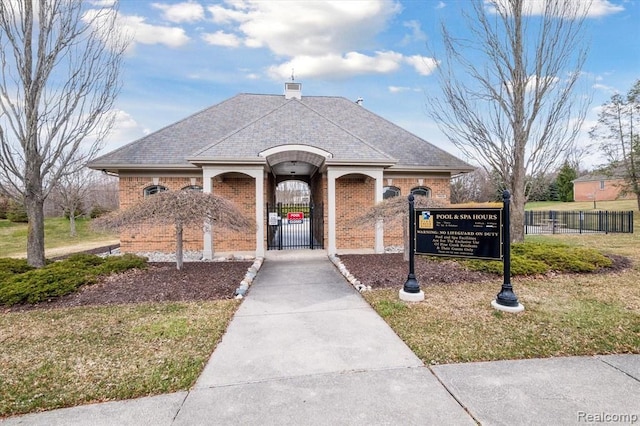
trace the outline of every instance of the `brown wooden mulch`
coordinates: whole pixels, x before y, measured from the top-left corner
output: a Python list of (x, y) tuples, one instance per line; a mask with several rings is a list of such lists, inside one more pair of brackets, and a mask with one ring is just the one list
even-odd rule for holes
[[(404, 261), (402, 253), (387, 254), (341, 255), (340, 259), (350, 273), (360, 280), (362, 284), (376, 288), (396, 287), (400, 288), (406, 280), (409, 270), (408, 261)], [(431, 260), (424, 257), (415, 257), (415, 275), (421, 285), (436, 285), (469, 282), (483, 282), (496, 280), (496, 275), (482, 272), (467, 270), (455, 261), (444, 259)]]
[(182, 271), (177, 271), (175, 262), (149, 263), (147, 269), (135, 269), (101, 278), (97, 283), (82, 287), (78, 292), (36, 305), (24, 305), (16, 306), (11, 310), (24, 310), (44, 308), (56, 308), (95, 305), (109, 305), (148, 302), (210, 300), (231, 299), (252, 262), (241, 261), (231, 262), (185, 262)]
[[(36, 305), (22, 305), (11, 308), (12, 311), (94, 305), (106, 305), (147, 302), (208, 300), (231, 299), (252, 262), (248, 261), (233, 261), (231, 262), (185, 262), (183, 270), (177, 271), (175, 263), (149, 263), (148, 269), (132, 270), (102, 278), (95, 284), (82, 287), (79, 292)], [(408, 272), (408, 262), (403, 260), (403, 254), (388, 254), (344, 255), (339, 257), (349, 271), (365, 285), (375, 288), (395, 287), (400, 289), (406, 280)], [(417, 256), (415, 260), (415, 274), (421, 286), (454, 284), (459, 283), (481, 283), (491, 281), (500, 281), (501, 277), (487, 273), (468, 270), (453, 260), (432, 258)], [(620, 271), (632, 267), (630, 259), (620, 256), (610, 256), (614, 262), (612, 267), (599, 272), (607, 273)]]

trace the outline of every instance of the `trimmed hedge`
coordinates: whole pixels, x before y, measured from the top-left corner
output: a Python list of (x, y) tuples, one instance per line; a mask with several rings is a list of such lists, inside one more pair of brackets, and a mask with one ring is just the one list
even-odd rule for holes
[(146, 258), (128, 254), (103, 258), (96, 255), (84, 254), (75, 254), (63, 260), (51, 263), (39, 269), (34, 269), (26, 265), (26, 260), (20, 259), (0, 259), (0, 304), (10, 306), (21, 303), (38, 303), (75, 292), (82, 286), (93, 283), (100, 276), (135, 268), (146, 268)]
[[(534, 275), (547, 273), (552, 271), (581, 273), (592, 272), (602, 268), (612, 267), (612, 261), (597, 250), (571, 246), (560, 243), (525, 242), (513, 244), (511, 254), (511, 272), (513, 276), (522, 275)], [(465, 262), (469, 268), (473, 270), (488, 272), (503, 275), (503, 263), (498, 261), (490, 261), (470, 260)]]

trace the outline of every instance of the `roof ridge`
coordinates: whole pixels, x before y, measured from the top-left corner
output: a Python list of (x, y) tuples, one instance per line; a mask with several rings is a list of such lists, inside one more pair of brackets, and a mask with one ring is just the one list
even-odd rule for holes
[[(290, 102), (284, 102), (284, 103), (270, 110), (264, 114), (249, 122), (245, 125), (241, 127), (237, 128), (220, 138), (216, 141), (208, 145), (189, 155), (191, 157), (196, 157), (203, 152), (212, 148), (221, 143), (233, 135), (238, 133), (243, 130), (266, 117), (289, 103)], [(266, 95), (269, 96), (279, 96), (283, 97), (283, 95)], [(237, 96), (246, 95), (252, 95), (250, 94), (242, 94)], [(264, 96), (262, 95), (256, 95), (259, 96)]]
[[(382, 151), (380, 149), (365, 141), (360, 137), (354, 134), (329, 118), (319, 112), (315, 109), (308, 105), (304, 105), (309, 109), (318, 115), (343, 131), (348, 134), (362, 142), (365, 145), (389, 159), (397, 161), (397, 159)], [(351, 103), (351, 101), (344, 97), (340, 96), (326, 96), (333, 98), (341, 99), (347, 102)], [(368, 110), (365, 108), (366, 111), (370, 111)]]

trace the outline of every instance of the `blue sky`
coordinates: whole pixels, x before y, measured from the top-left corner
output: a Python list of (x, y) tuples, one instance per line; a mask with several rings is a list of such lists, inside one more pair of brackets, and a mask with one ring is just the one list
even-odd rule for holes
[[(438, 129), (425, 110), (426, 94), (437, 89), (437, 79), (427, 43), (436, 47), (440, 39), (439, 26), (442, 21), (456, 35), (464, 35), (466, 30), (461, 14), (463, 8), (470, 9), (467, 0), (423, 0), (401, 1), (368, 0), (338, 1), (275, 1), (227, 0), (154, 1), (120, 0), (120, 25), (131, 32), (133, 40), (124, 62), (122, 90), (116, 104), (118, 119), (102, 153), (109, 151), (240, 93), (283, 94), (284, 81), (289, 81), (293, 67), (296, 81), (302, 83), (303, 95), (324, 96), (341, 96), (354, 100), (364, 98), (364, 107), (454, 154), (466, 160)], [(579, 144), (589, 143), (586, 131), (596, 122), (598, 107), (617, 91), (625, 93), (640, 76), (640, 0), (592, 0), (585, 35), (590, 51), (583, 72), (584, 86), (593, 99)], [(599, 156), (595, 152), (586, 159), (584, 166), (591, 167), (599, 162)]]

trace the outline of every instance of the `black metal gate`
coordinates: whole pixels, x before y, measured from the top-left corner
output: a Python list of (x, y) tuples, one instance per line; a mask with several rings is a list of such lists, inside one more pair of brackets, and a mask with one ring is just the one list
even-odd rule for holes
[(288, 204), (279, 203), (275, 204), (267, 204), (266, 208), (267, 214), (267, 250), (299, 249), (323, 249), (324, 232), (323, 225), (324, 225), (322, 204), (305, 203), (299, 204)]

